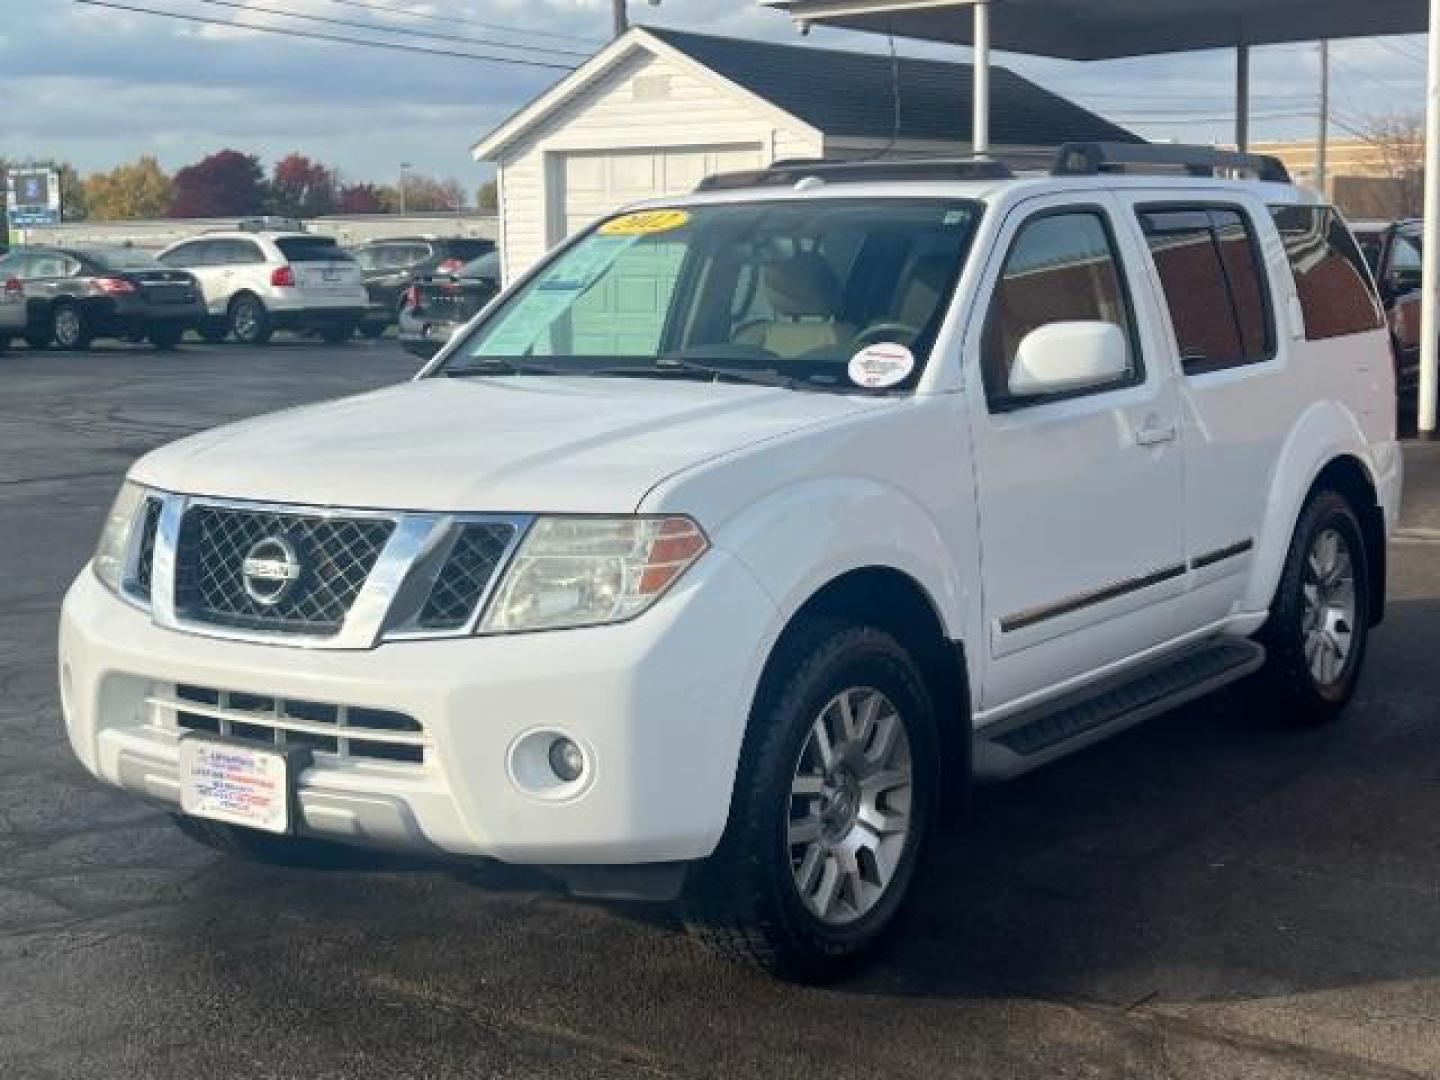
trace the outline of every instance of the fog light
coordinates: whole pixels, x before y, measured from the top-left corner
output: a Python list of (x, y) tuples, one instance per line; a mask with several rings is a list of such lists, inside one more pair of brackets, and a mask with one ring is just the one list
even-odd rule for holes
[(554, 740), (549, 749), (548, 757), (551, 769), (560, 780), (566, 783), (572, 783), (580, 778), (585, 768), (585, 757), (580, 747), (570, 739), (562, 737)]

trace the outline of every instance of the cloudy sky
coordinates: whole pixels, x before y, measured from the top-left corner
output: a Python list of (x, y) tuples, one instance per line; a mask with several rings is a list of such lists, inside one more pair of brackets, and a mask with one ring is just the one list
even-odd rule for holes
[[(0, 155), (11, 160), (57, 157), (88, 171), (151, 153), (172, 169), (225, 146), (257, 153), (268, 161), (295, 149), (338, 165), (349, 180), (391, 180), (401, 162), (472, 185), (485, 175), (467, 156), (468, 145), (603, 41), (610, 27), (610, 0), (113, 0), (121, 4), (194, 16), (223, 24), (245, 23), (445, 51), (500, 54), (554, 67), (531, 67), (300, 39), (57, 0), (0, 0), (0, 67), (6, 86)], [(1233, 57), (1218, 53), (1088, 65), (1001, 55), (1000, 62), (1151, 137), (1214, 139), (1229, 136)], [(1423, 103), (1423, 39), (1398, 38), (1338, 43), (1334, 48), (1337, 136), (1381, 114), (1420, 109)], [(1318, 58), (1315, 45), (1260, 49), (1254, 58), (1256, 137), (1311, 137), (1317, 128)], [(698, 31), (837, 47), (884, 49), (882, 39), (820, 30), (802, 42), (787, 19), (748, 0), (663, 0), (661, 7), (632, 3), (634, 19)], [(965, 51), (901, 43), (902, 52), (967, 58)], [(394, 28), (393, 34), (319, 20)]]

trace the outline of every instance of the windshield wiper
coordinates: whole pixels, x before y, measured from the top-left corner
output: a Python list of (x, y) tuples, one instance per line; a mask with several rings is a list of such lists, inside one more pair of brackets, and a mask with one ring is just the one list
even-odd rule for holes
[(813, 383), (782, 374), (772, 368), (755, 368), (743, 365), (734, 365), (667, 354), (658, 360), (653, 370), (662, 373), (689, 373), (719, 379), (728, 379), (794, 391), (814, 387)]
[(476, 377), (495, 375), (554, 375), (575, 374), (575, 370), (557, 365), (549, 365), (537, 363), (531, 361), (519, 362), (507, 360), (488, 360), (455, 368), (447, 367), (440, 373), (447, 377), (454, 378)]

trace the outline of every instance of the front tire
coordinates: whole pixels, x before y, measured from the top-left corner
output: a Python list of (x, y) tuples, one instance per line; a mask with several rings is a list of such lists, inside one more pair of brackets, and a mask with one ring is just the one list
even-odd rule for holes
[(152, 328), (149, 332), (149, 340), (155, 349), (161, 351), (174, 351), (182, 341), (185, 330), (184, 326), (159, 325)]
[(229, 332), (237, 343), (248, 346), (259, 346), (268, 343), (274, 332), (270, 316), (264, 305), (257, 297), (246, 294), (233, 299), (229, 311)]
[(1364, 533), (1350, 503), (1333, 489), (1315, 492), (1301, 514), (1267, 624), (1260, 637), (1268, 652), (1268, 661), (1257, 677), (1260, 702), (1274, 720), (1297, 726), (1319, 725), (1336, 719), (1348, 704), (1357, 688), (1366, 650), (1373, 607)]
[(686, 920), (689, 931), (711, 950), (786, 978), (820, 982), (846, 973), (873, 953), (893, 925), (908, 893), (938, 803), (939, 755), (934, 706), (916, 662), (895, 639), (881, 629), (823, 620), (800, 627), (781, 648), (753, 709), (737, 775), (727, 831), (713, 856), (695, 869), (687, 886)]
[(94, 336), (87, 322), (84, 312), (76, 305), (67, 303), (57, 307), (52, 320), (52, 332), (55, 345), (62, 350), (71, 351), (83, 351), (89, 349)]

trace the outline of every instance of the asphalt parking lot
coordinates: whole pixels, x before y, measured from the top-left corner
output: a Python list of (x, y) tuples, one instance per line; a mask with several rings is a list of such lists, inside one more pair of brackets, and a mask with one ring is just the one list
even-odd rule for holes
[(943, 837), (895, 948), (863, 978), (824, 990), (787, 987), (700, 957), (661, 910), (581, 905), (528, 871), (356, 856), (324, 871), (281, 870), (233, 862), (188, 842), (157, 810), (90, 780), (63, 741), (54, 685), (54, 631), (62, 591), (89, 555), (105, 508), (130, 460), (154, 445), (225, 420), (398, 381), (417, 368), (391, 341), (337, 348), (285, 343), (265, 350), (189, 347), (172, 356), (116, 347), (81, 356), (14, 351), (0, 358), (0, 1078), (361, 1077), (1046, 1077), (1440, 1077), (1440, 519), (1440, 446), (1414, 447), (1406, 534), (1394, 544), (1390, 618), (1374, 638), (1368, 675), (1348, 721), (1326, 732), (1282, 733), (1245, 714), (1232, 696), (1210, 699), (1017, 783), (981, 793), (970, 824)]

